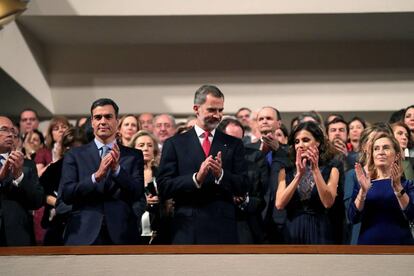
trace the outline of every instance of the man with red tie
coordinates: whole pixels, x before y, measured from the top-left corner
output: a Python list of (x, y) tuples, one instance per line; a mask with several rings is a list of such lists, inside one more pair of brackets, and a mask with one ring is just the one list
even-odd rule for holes
[(233, 202), (233, 195), (244, 196), (249, 189), (246, 172), (247, 165), (244, 159), (244, 148), (241, 140), (223, 133), (216, 129), (222, 118), (224, 102), (224, 95), (217, 87), (210, 85), (203, 85), (195, 92), (193, 110), (197, 118), (194, 128), (185, 133), (174, 136), (164, 142), (161, 160), (159, 176), (157, 182), (160, 195), (163, 200), (173, 198), (175, 202), (174, 216), (172, 222), (172, 244), (233, 244), (238, 242), (235, 214), (236, 208)]

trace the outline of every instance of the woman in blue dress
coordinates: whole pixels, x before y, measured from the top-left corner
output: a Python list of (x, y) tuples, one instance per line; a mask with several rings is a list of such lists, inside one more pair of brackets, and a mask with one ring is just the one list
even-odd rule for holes
[(288, 243), (297, 244), (326, 244), (333, 243), (333, 232), (328, 214), (328, 210), (334, 203), (337, 192), (339, 177), (339, 169), (340, 163), (334, 159), (334, 150), (326, 140), (323, 132), (319, 125), (313, 122), (303, 122), (296, 126), (289, 137), (290, 152), (295, 165), (281, 169), (279, 176), (279, 182), (276, 194), (276, 202), (275, 204), (277, 209), (286, 209), (287, 213), (287, 220), (285, 230), (285, 238)]
[(401, 154), (400, 147), (396, 139), (391, 134), (380, 133), (373, 137), (368, 153), (368, 172), (365, 174), (363, 169), (359, 163), (355, 164), (355, 170), (358, 181), (354, 188), (353, 199), (350, 207), (348, 211), (349, 219), (354, 223), (361, 222), (361, 228), (358, 240), (358, 244), (393, 244), (397, 245), (406, 244), (414, 244), (414, 240), (409, 227), (409, 221), (414, 219), (414, 187), (412, 181), (401, 180), (402, 171), (401, 164)]

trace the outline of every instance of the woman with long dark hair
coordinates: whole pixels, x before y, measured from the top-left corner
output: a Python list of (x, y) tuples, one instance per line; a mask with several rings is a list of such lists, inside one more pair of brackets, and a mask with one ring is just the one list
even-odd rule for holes
[(279, 174), (279, 182), (276, 197), (276, 209), (286, 209), (287, 213), (287, 220), (285, 230), (285, 238), (288, 243), (299, 244), (326, 244), (333, 243), (334, 233), (328, 213), (328, 209), (334, 204), (337, 193), (339, 178), (339, 162), (334, 159), (334, 150), (327, 141), (320, 126), (313, 122), (302, 122), (294, 128), (289, 138), (290, 151), (293, 163), (292, 165), (281, 170)]

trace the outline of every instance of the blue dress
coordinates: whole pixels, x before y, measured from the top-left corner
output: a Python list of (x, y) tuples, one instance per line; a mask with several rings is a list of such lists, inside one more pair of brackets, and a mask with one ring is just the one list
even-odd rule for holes
[[(286, 205), (287, 217), (286, 225), (284, 233), (286, 242), (292, 244), (334, 244), (334, 238), (333, 227), (329, 215), (329, 210), (324, 207), (320, 199), (316, 186), (314, 184), (309, 199), (306, 200), (302, 200), (297, 189), (288, 204)], [(327, 182), (329, 178), (332, 168), (342, 166), (342, 164), (336, 160), (332, 160), (328, 164), (319, 167), (324, 180)], [(288, 167), (286, 170), (286, 180), (287, 186), (294, 179), (295, 167)]]
[(402, 184), (410, 199), (408, 205), (405, 210), (401, 210), (400, 206), (391, 186), (391, 179), (373, 180), (373, 185), (367, 194), (363, 211), (359, 211), (356, 207), (354, 202), (360, 188), (359, 183), (355, 183), (352, 201), (348, 210), (348, 215), (351, 222), (356, 223), (361, 222), (360, 234), (358, 240), (358, 244), (397, 245), (414, 244), (414, 240), (409, 227), (409, 220), (414, 220), (414, 189), (413, 182), (405, 180)]

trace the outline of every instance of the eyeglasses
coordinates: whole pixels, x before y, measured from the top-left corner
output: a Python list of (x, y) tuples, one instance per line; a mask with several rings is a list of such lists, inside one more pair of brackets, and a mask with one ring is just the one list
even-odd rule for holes
[(13, 136), (17, 136), (17, 133), (14, 128), (0, 127), (0, 133), (7, 134), (9, 133), (13, 135)]

